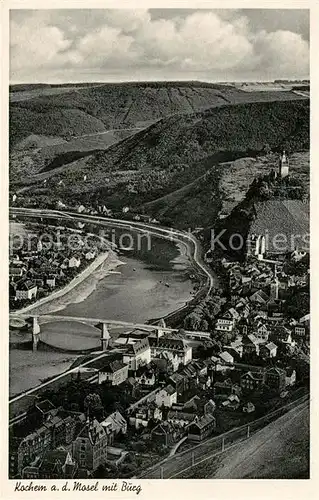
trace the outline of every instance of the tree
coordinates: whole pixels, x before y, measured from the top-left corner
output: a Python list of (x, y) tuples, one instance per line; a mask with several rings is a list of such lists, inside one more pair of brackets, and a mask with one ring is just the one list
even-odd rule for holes
[(90, 416), (96, 417), (100, 417), (103, 413), (103, 409), (102, 402), (100, 396), (96, 393), (90, 393), (85, 397), (84, 402), (84, 407), (85, 411), (89, 411)]

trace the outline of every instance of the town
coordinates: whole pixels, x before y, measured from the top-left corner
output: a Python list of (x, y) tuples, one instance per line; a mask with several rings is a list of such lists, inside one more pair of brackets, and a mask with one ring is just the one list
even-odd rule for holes
[(29, 222), (23, 229), (22, 233), (14, 233), (10, 243), (11, 249), (9, 263), (9, 298), (10, 310), (20, 309), (48, 296), (53, 292), (63, 288), (91, 264), (103, 252), (106, 259), (111, 246), (110, 242), (93, 234), (86, 234), (80, 229), (64, 227), (51, 226)]
[[(302, 246), (287, 250), (266, 249), (263, 232), (256, 233), (256, 229), (264, 227), (261, 218), (282, 203), (293, 220), (299, 200), (270, 200), (254, 218), (247, 238), (245, 259), (238, 260), (224, 256), (216, 260), (212, 256), (212, 249), (206, 253), (206, 262), (214, 264), (223, 283), (223, 289), (216, 289), (185, 318), (185, 325), (195, 330), (210, 331), (210, 339), (190, 343), (182, 329), (169, 332), (163, 318), (154, 330), (136, 329), (113, 337), (105, 329), (101, 338), (101, 350), (93, 355), (84, 356), (65, 384), (55, 388), (49, 386), (38, 394), (24, 417), (10, 427), (10, 477), (27, 479), (56, 478), (130, 478), (172, 453), (176, 453), (244, 424), (249, 423), (307, 394), (309, 390), (309, 353), (310, 331), (309, 296), (309, 251)], [(287, 231), (287, 217), (276, 223), (278, 231)], [(281, 156), (279, 164), (279, 177), (289, 176), (289, 165), (283, 173)], [(34, 259), (28, 255), (33, 268), (43, 250), (38, 247)], [(69, 256), (67, 269), (69, 265), (78, 256)], [(89, 369), (81, 365), (91, 359)], [(53, 261), (58, 255), (45, 256)], [(298, 210), (302, 214), (307, 220), (307, 212)], [(45, 273), (41, 260), (38, 267)]]

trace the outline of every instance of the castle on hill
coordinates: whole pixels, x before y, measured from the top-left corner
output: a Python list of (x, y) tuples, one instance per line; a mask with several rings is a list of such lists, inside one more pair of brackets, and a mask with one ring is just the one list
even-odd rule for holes
[(281, 180), (289, 175), (289, 160), (284, 150), (283, 152), (280, 156), (279, 161), (279, 166), (278, 175)]

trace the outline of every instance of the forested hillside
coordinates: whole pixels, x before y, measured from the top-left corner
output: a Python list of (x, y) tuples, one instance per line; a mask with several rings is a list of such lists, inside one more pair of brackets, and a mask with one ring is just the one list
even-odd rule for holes
[[(54, 171), (46, 166), (45, 172), (52, 175), (44, 188), (42, 180), (35, 183), (30, 192), (33, 198), (44, 204), (52, 203), (58, 199), (68, 203), (71, 198), (73, 202), (91, 203), (99, 202), (115, 209), (127, 205), (137, 209), (143, 208), (154, 215), (162, 214), (169, 223), (180, 219), (180, 212), (184, 209), (193, 211), (193, 224), (202, 225), (204, 207), (214, 209), (219, 205), (218, 171), (217, 164), (238, 157), (257, 154), (268, 148), (275, 150), (285, 149), (289, 152), (309, 149), (309, 102), (305, 100), (292, 102), (273, 102), (242, 104), (231, 106), (223, 106), (185, 115), (177, 115), (160, 120), (150, 127), (119, 143), (112, 146), (106, 151), (96, 152), (79, 161), (75, 161), (53, 175)], [(163, 208), (167, 201), (170, 207), (169, 215)], [(198, 179), (195, 185), (186, 187)], [(180, 192), (181, 187), (186, 189)]]
[(153, 82), (143, 83), (136, 83), (110, 84), (85, 86), (43, 87), (32, 86), (22, 87), (21, 91), (14, 86), (10, 106), (10, 143), (12, 147), (27, 136), (34, 134), (55, 135), (66, 138), (117, 128), (123, 128), (148, 125), (161, 118), (177, 113), (187, 113), (227, 104), (234, 104), (244, 102), (283, 100), (297, 100), (301, 97), (292, 92), (245, 92), (235, 87), (197, 82)]

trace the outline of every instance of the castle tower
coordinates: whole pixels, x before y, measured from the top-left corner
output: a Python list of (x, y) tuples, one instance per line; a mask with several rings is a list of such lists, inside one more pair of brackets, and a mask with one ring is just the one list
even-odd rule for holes
[(32, 347), (33, 351), (36, 351), (38, 347), (39, 338), (40, 336), (40, 327), (38, 321), (38, 317), (34, 316), (36, 317), (32, 317)]
[(275, 274), (274, 281), (271, 283), (270, 288), (270, 298), (273, 300), (275, 300), (279, 298), (279, 281), (277, 275), (277, 268), (275, 265)]
[(283, 152), (279, 159), (279, 178), (282, 178), (280, 179), (287, 177), (289, 174), (289, 160), (286, 155), (285, 151), (283, 151)]
[(101, 341), (101, 348), (103, 351), (107, 350), (109, 343), (110, 338), (110, 334), (108, 330), (106, 322), (102, 324)]

